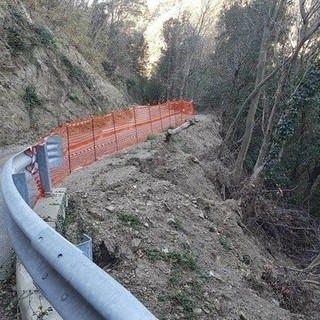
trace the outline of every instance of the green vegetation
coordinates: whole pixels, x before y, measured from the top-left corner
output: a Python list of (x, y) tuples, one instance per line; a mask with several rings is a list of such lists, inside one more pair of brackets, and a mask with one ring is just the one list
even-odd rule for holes
[(19, 29), (15, 28), (9, 28), (8, 31), (7, 38), (8, 44), (10, 47), (12, 51), (13, 55), (16, 55), (23, 51), (27, 50), (27, 45), (24, 38)]
[(178, 291), (173, 293), (168, 294), (168, 293), (160, 295), (158, 300), (162, 301), (169, 300), (182, 307), (184, 311), (188, 314), (188, 318), (189, 320), (194, 308), (197, 304), (196, 301), (189, 290), (185, 290), (181, 292)]
[(224, 249), (228, 251), (232, 250), (232, 244), (230, 240), (226, 237), (225, 236), (221, 236), (219, 239), (219, 243), (223, 246)]
[(75, 80), (81, 83), (84, 83), (89, 89), (92, 87), (92, 83), (90, 79), (89, 79), (87, 75), (80, 66), (74, 64), (64, 55), (62, 55), (60, 59), (61, 59), (61, 61), (67, 69), (69, 77), (71, 80), (75, 81)]
[[(138, 23), (147, 13), (147, 5), (146, 1), (136, 0), (129, 1), (125, 0), (95, 1), (88, 6), (88, 0), (84, 0), (81, 4), (77, 1), (44, 1), (28, 2), (25, 4), (28, 10), (35, 10), (37, 14), (47, 21), (49, 25), (56, 26), (55, 33), (61, 43), (75, 47), (96, 70), (112, 80), (137, 100), (141, 100), (141, 86), (138, 84), (145, 79), (144, 74), (146, 52), (147, 48), (143, 33), (136, 27)], [(54, 42), (46, 31), (42, 29), (38, 29), (36, 33), (42, 45), (51, 46)], [(83, 82), (88, 86), (90, 85), (86, 78), (79, 76), (79, 70), (65, 61), (67, 66), (70, 70), (70, 78)], [(21, 18), (18, 13), (17, 19)]]
[(33, 44), (35, 45), (44, 46), (50, 48), (55, 48), (56, 44), (55, 39), (52, 33), (45, 27), (41, 25), (36, 25), (32, 27), (35, 32), (35, 35), (33, 39)]
[(53, 311), (52, 307), (44, 308), (44, 306), (42, 305), (40, 305), (35, 313), (37, 317), (37, 320), (44, 320), (50, 313), (51, 312)]
[(154, 134), (149, 134), (146, 139), (146, 141), (154, 141), (158, 139), (158, 136)]
[(179, 270), (174, 269), (173, 271), (172, 269), (169, 275), (169, 283), (174, 286), (179, 285), (182, 281), (183, 279), (181, 271)]
[(27, 109), (30, 117), (32, 117), (34, 109), (34, 108), (43, 106), (47, 101), (46, 99), (39, 97), (37, 93), (36, 92), (36, 88), (32, 85), (30, 85), (26, 87), (24, 94), (22, 97), (23, 102), (24, 102)]
[(11, 17), (16, 24), (20, 26), (24, 26), (27, 22), (27, 21), (24, 15), (18, 8), (19, 7), (13, 6), (9, 6), (10, 10), (10, 13)]
[(28, 53), (30, 49), (36, 46), (40, 46), (53, 49), (56, 45), (54, 36), (51, 31), (42, 25), (30, 23), (25, 17), (24, 14), (15, 7), (10, 10), (12, 21), (11, 25), (13, 25), (7, 29), (7, 38), (8, 44), (12, 51), (13, 55), (17, 55), (20, 53)]
[(148, 257), (153, 260), (162, 260), (174, 265), (179, 266), (183, 268), (187, 268), (191, 270), (195, 270), (197, 267), (197, 261), (195, 256), (190, 252), (174, 252), (176, 251), (168, 252), (164, 252), (158, 249), (146, 249), (145, 251)]
[(199, 280), (193, 275), (185, 274), (180, 270), (173, 269), (169, 276), (169, 286), (167, 291), (162, 293), (158, 298), (159, 301), (169, 301), (173, 304), (181, 307), (184, 312), (187, 319), (194, 319), (197, 317), (194, 313), (194, 309), (202, 303), (204, 299), (202, 286), (203, 282)]
[(117, 215), (118, 220), (125, 224), (129, 225), (133, 227), (137, 227), (141, 225), (141, 223), (138, 216), (129, 213), (123, 212), (118, 212)]
[(55, 48), (56, 44), (55, 45), (55, 40), (53, 35), (48, 29), (43, 26), (39, 25), (30, 25), (28, 30), (23, 29), (19, 27), (8, 28), (7, 39), (9, 45), (14, 55), (18, 55), (20, 53), (26, 52), (30, 49), (35, 46), (42, 46), (48, 48)]

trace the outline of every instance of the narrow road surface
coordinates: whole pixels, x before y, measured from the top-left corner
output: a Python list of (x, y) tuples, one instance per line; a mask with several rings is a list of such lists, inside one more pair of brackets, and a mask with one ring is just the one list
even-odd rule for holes
[[(6, 279), (9, 274), (13, 271), (13, 250), (7, 233), (4, 225), (3, 214), (3, 203), (2, 196), (1, 192), (0, 193), (0, 281)], [(11, 146), (7, 148), (0, 149), (0, 181), (1, 181), (2, 169), (5, 162), (19, 152), (27, 148), (27, 146)], [(0, 191), (1, 191), (1, 183), (0, 184)]]

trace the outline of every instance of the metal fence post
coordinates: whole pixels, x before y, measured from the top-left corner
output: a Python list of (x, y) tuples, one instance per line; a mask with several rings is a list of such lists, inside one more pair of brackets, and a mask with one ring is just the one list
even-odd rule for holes
[(151, 107), (149, 104), (148, 108), (149, 112), (149, 117), (150, 123), (151, 133), (153, 134), (152, 120), (151, 117)]
[(70, 146), (70, 141), (69, 126), (66, 126), (67, 140), (68, 156), (69, 170), (70, 174), (72, 172), (71, 161)]
[(136, 118), (136, 114), (135, 109), (137, 108), (133, 107), (134, 116), (135, 126), (136, 135), (137, 143), (139, 143), (138, 134), (137, 122)]
[(97, 161), (96, 146), (95, 131), (94, 122), (94, 118), (92, 115), (91, 119), (92, 131), (93, 142), (94, 156), (94, 160)]
[(163, 124), (162, 119), (161, 108), (159, 104), (159, 109), (160, 119), (161, 127), (161, 131), (163, 131)]
[(113, 124), (114, 128), (114, 132), (116, 144), (117, 151), (119, 151), (119, 147), (118, 142), (116, 131), (115, 121), (114, 112), (112, 111)]
[(193, 119), (195, 119), (195, 112), (196, 114), (195, 106), (196, 108), (194, 101), (192, 101), (192, 109), (193, 115)]
[(166, 105), (168, 105), (169, 113), (169, 121), (170, 127), (172, 127), (171, 120), (170, 106), (170, 102)]

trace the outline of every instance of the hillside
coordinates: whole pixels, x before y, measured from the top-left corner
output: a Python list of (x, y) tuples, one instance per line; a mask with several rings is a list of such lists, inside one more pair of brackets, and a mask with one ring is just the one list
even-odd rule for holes
[(22, 3), (17, 0), (6, 0), (0, 2), (0, 111), (1, 115), (0, 122), (0, 145), (16, 143), (23, 141), (33, 142), (36, 138), (67, 121), (93, 114), (106, 113), (113, 109), (125, 106), (128, 101), (124, 94), (114, 87), (108, 79), (97, 73), (79, 52), (64, 40), (58, 38), (50, 30), (42, 19), (34, 13), (27, 12)]
[[(162, 137), (149, 136), (143, 144), (75, 172), (62, 184), (68, 188), (70, 197), (68, 213), (60, 232), (73, 243), (78, 243), (82, 233), (87, 233), (94, 240), (94, 261), (133, 293), (161, 320), (189, 319), (248, 320), (264, 319), (319, 320), (320, 277), (320, 107), (320, 1), (259, 0), (98, 0), (0, 0), (0, 151), (3, 157), (15, 150), (15, 146), (33, 143), (53, 129), (68, 121), (127, 107), (130, 101), (144, 105), (180, 99), (192, 100), (202, 113), (197, 115), (197, 123), (167, 141)], [(13, 276), (0, 286), (0, 319), (8, 320), (17, 318), (19, 299), (16, 295), (15, 280)]]
[(160, 319), (239, 319), (243, 320), (272, 319), (320, 319), (317, 304), (318, 291), (314, 285), (304, 283), (305, 274), (289, 271), (295, 263), (281, 253), (281, 249), (273, 239), (266, 243), (258, 239), (259, 231), (255, 235), (243, 223), (244, 212), (238, 201), (230, 199), (223, 201), (217, 182), (225, 170), (216, 157), (217, 149), (220, 144), (219, 124), (213, 116), (199, 115), (197, 123), (174, 137), (170, 143), (164, 142), (162, 137), (149, 141), (127, 152), (98, 162), (71, 175), (63, 185), (69, 189), (70, 205), (65, 225), (65, 236), (75, 243), (83, 231), (93, 238), (96, 262), (138, 297)]

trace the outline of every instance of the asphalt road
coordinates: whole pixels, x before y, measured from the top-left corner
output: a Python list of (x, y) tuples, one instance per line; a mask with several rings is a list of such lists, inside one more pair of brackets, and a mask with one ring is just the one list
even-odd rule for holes
[[(0, 280), (5, 279), (11, 273), (10, 269), (13, 270), (13, 250), (7, 233), (5, 227), (3, 217), (3, 202), (1, 192), (0, 194)], [(19, 151), (23, 150), (28, 146), (11, 146), (7, 148), (0, 149), (0, 182), (1, 180), (3, 166), (7, 160), (14, 156), (15, 154), (19, 153)], [(0, 184), (0, 192), (1, 190), (1, 182)]]

